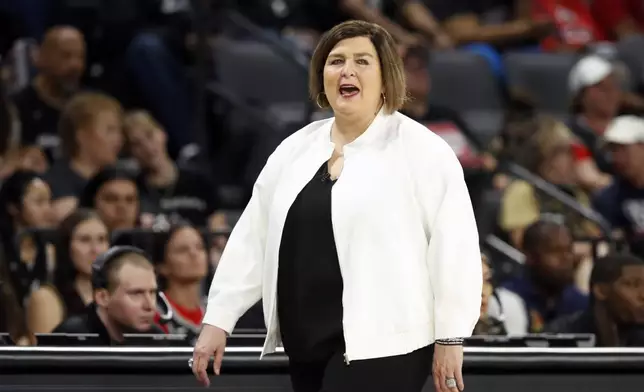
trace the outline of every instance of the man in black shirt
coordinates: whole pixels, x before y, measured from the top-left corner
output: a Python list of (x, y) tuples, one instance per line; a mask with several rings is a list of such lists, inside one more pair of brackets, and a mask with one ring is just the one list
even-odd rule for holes
[(124, 341), (124, 334), (131, 333), (163, 333), (154, 323), (157, 301), (157, 293), (158, 289), (154, 267), (142, 251), (132, 247), (115, 247), (99, 257), (93, 266), (92, 280), (94, 291), (94, 301), (87, 309), (85, 314), (68, 318), (55, 329), (54, 333), (68, 333), (72, 334), (91, 333), (98, 334), (102, 343), (106, 345), (119, 344)]
[(591, 305), (588, 310), (555, 321), (546, 328), (546, 332), (580, 334), (591, 333), (596, 335), (598, 346), (644, 346), (644, 261), (634, 256), (628, 255), (612, 255), (595, 261), (590, 281), (591, 299)]
[(58, 26), (52, 28), (47, 32), (39, 49), (36, 64), (39, 72), (32, 84), (18, 93), (14, 99), (15, 104), (18, 110), (22, 127), (22, 143), (27, 145), (36, 144), (55, 155), (59, 143), (57, 127), (61, 109), (70, 97), (78, 90), (81, 78), (85, 69), (85, 41), (82, 33), (73, 27), (65, 26)]

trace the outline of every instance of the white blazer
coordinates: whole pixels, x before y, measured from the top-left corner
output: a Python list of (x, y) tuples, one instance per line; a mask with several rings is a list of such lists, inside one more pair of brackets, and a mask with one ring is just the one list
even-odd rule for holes
[[(445, 141), (422, 125), (399, 113), (387, 115), (381, 111), (363, 134), (343, 148), (344, 168), (332, 191), (332, 221), (343, 283), (343, 327), (346, 346), (345, 361), (357, 360), (405, 354), (433, 343), (435, 339), (470, 336), (479, 317), (482, 291), (482, 268), (476, 224), (462, 169), (453, 151)], [(243, 313), (262, 298), (267, 334), (261, 357), (274, 351), (281, 342), (276, 304), (279, 248), (284, 224), (291, 205), (322, 164), (332, 156), (334, 146), (330, 138), (333, 118), (310, 123), (283, 141), (269, 158), (255, 184), (251, 200), (234, 228), (220, 261), (211, 286), (204, 323), (217, 326), (230, 333)]]

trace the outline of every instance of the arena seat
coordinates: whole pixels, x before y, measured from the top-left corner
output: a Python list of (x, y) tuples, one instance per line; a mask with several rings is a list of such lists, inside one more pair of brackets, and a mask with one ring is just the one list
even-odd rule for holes
[(464, 51), (451, 51), (447, 52), (437, 52), (432, 55), (430, 63), (430, 70), (432, 78), (432, 86), (430, 94), (430, 99), (432, 103), (450, 108), (459, 112), (463, 118), (483, 144), (487, 144), (500, 130), (502, 124), (504, 101), (500, 84), (485, 59), (477, 54)]
[(309, 100), (308, 95), (308, 78), (307, 71), (302, 66), (279, 55), (270, 47), (262, 43), (225, 38), (221, 38), (214, 45), (213, 56), (216, 76), (219, 82), (245, 99), (250, 103), (266, 109), (274, 119), (284, 123), (306, 123), (310, 120), (306, 118)]
[(571, 103), (571, 98), (568, 87), (568, 73), (577, 60), (578, 56), (574, 54), (528, 53), (508, 53), (505, 58), (509, 87), (528, 94), (542, 110), (561, 118), (565, 118), (568, 114)]

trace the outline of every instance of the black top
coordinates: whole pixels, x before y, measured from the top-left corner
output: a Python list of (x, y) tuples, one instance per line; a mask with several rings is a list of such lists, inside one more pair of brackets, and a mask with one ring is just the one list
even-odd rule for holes
[[(98, 315), (96, 305), (93, 303), (86, 307), (84, 312), (70, 317), (65, 320), (54, 329), (53, 333), (80, 334), (98, 334), (98, 338), (94, 343), (105, 346), (118, 345), (123, 345), (123, 343), (112, 340), (107, 330)], [(165, 334), (162, 330), (153, 324), (151, 329), (144, 333), (149, 334)], [(126, 333), (142, 333), (134, 331), (123, 331)]]
[[(148, 184), (142, 190), (142, 209), (144, 213), (151, 213), (154, 217), (155, 221), (164, 220), (174, 224), (184, 220), (195, 226), (204, 227), (208, 225), (208, 219), (220, 206), (215, 184), (207, 175), (197, 170), (185, 168), (179, 168), (178, 175), (176, 182), (168, 187), (160, 188)], [(143, 176), (142, 182), (146, 181)]]
[(277, 291), (277, 307), (283, 344), (287, 355), (295, 361), (313, 361), (327, 359), (343, 343), (342, 310), (342, 298), (343, 284), (334, 237), (331, 215), (332, 191), (334, 181), (330, 180), (326, 162), (300, 193), (289, 210), (285, 223), (280, 246)]
[(33, 85), (29, 85), (19, 92), (13, 99), (19, 115), (22, 126), (21, 143), (24, 145), (36, 145), (40, 147), (47, 153), (49, 158), (58, 158), (59, 154), (58, 149), (60, 141), (57, 128), (60, 115), (60, 110), (43, 101), (35, 89)]
[(52, 194), (52, 199), (55, 200), (66, 197), (73, 197), (80, 198), (86, 185), (88, 180), (72, 169), (69, 162), (65, 160), (61, 160), (54, 163), (45, 176), (47, 182), (51, 188)]

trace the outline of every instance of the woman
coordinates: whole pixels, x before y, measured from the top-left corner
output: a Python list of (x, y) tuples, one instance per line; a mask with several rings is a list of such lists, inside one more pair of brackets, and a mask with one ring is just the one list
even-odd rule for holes
[(59, 237), (56, 248), (57, 267), (55, 272), (54, 285), (44, 285), (32, 293), (27, 304), (27, 317), (30, 330), (36, 333), (49, 333), (64, 320), (69, 317), (84, 313), (86, 306), (92, 302), (93, 296), (91, 277), (91, 265), (98, 255), (107, 251), (109, 245), (107, 228), (94, 211), (79, 208), (62, 221), (58, 230)]
[[(545, 180), (555, 185), (562, 191), (577, 199), (579, 203), (585, 206), (590, 206), (590, 200), (583, 188), (575, 168), (573, 147), (574, 139), (567, 127), (549, 116), (538, 119), (538, 129), (521, 149), (522, 164), (531, 171), (537, 174)], [(500, 226), (508, 235), (512, 244), (520, 248), (522, 243), (523, 233), (529, 225), (537, 221), (542, 214), (547, 213), (561, 214), (565, 216), (576, 237), (591, 237), (599, 234), (598, 228), (593, 224), (575, 214), (556, 200), (537, 192), (531, 184), (521, 180), (515, 180), (505, 189), (502, 199), (500, 217)]]
[(203, 306), (203, 280), (208, 274), (208, 264), (206, 246), (201, 233), (193, 227), (188, 225), (179, 225), (171, 228), (168, 232), (159, 234), (156, 239), (154, 249), (159, 252), (154, 259), (156, 263), (162, 289), (173, 312), (173, 321), (160, 327), (167, 333), (198, 335), (204, 311)]
[(291, 380), (295, 391), (381, 391), (420, 392), (426, 381), (433, 352), (434, 384), (439, 391), (456, 391), (462, 388), (463, 337), (470, 336), (480, 314), (482, 275), (477, 229), (462, 170), (453, 151), (438, 135), (398, 112), (406, 97), (403, 65), (390, 35), (378, 25), (353, 20), (332, 28), (321, 40), (311, 60), (310, 91), (319, 105), (333, 109), (334, 118), (312, 123), (285, 140), (270, 157), (254, 187), (253, 196), (232, 233), (213, 279), (202, 331), (195, 348), (192, 370), (199, 380), (208, 385), (206, 369), (209, 356), (215, 354), (215, 374), (219, 373), (227, 333), (231, 332), (242, 313), (262, 297), (268, 333), (262, 355), (273, 352), (281, 341), (289, 357)]
[(138, 222), (140, 206), (140, 199), (139, 195), (140, 187), (135, 176), (128, 170), (112, 167), (107, 167), (98, 172), (88, 183), (84, 189), (80, 201), (80, 207), (95, 209), (101, 219), (111, 232), (115, 230), (125, 230), (132, 229), (138, 226)]
[(53, 246), (47, 244), (45, 239), (37, 235), (22, 235), (18, 242), (16, 236), (26, 229), (43, 229), (51, 227), (52, 220), (51, 193), (49, 185), (35, 172), (19, 170), (13, 173), (4, 183), (0, 192), (0, 234), (3, 246), (4, 255), (18, 298), (21, 303), (31, 290), (41, 282), (49, 280), (54, 264)]

